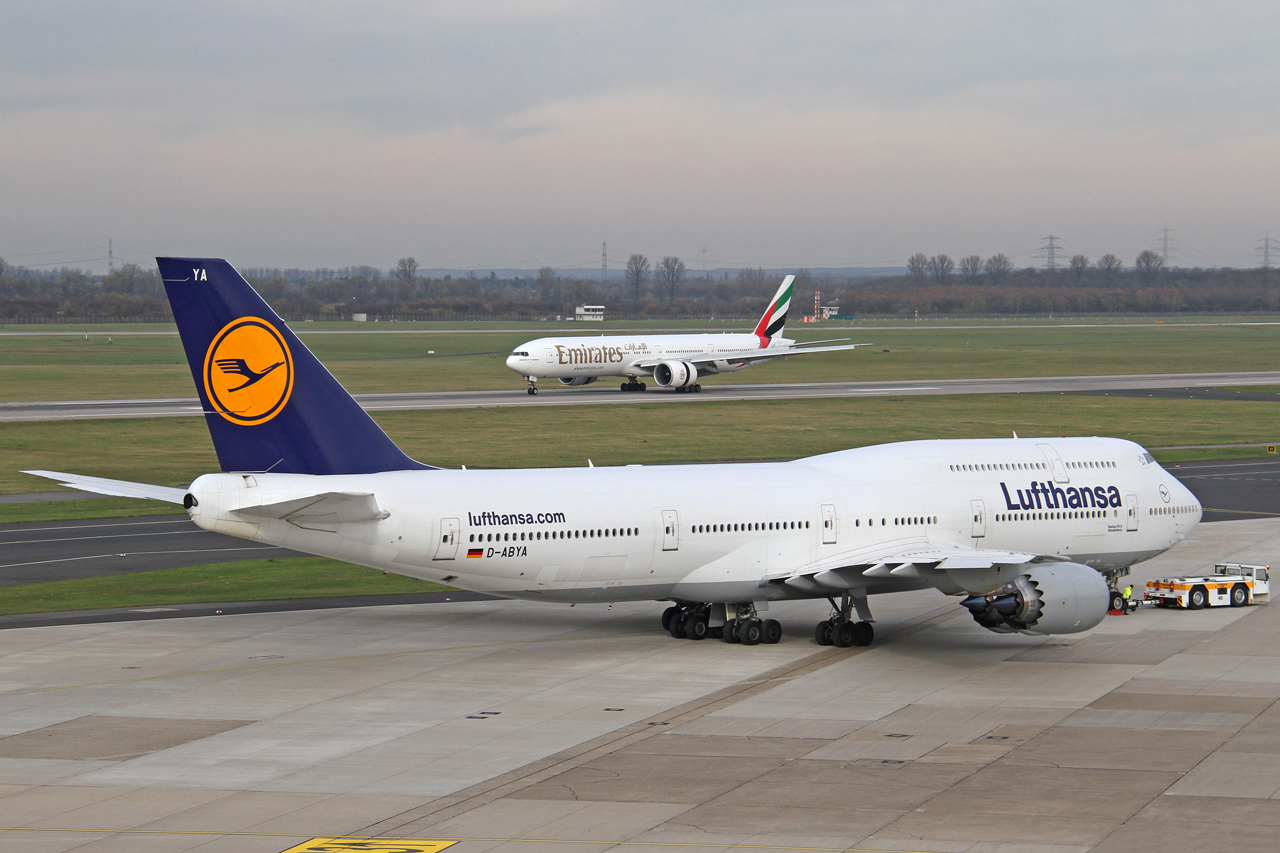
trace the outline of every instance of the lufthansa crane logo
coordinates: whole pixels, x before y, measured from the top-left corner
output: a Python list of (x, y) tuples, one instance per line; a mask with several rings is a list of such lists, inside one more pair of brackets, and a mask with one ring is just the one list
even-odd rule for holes
[(203, 382), (207, 397), (216, 412), (229, 421), (243, 425), (263, 424), (279, 414), (289, 399), (293, 387), (294, 370), (290, 351), (282, 335), (271, 323), (256, 317), (244, 317), (227, 324), (214, 338), (207, 351), (203, 371)]

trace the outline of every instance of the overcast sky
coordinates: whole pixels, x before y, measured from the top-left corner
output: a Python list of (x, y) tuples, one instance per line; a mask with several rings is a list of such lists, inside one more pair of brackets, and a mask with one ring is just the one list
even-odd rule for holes
[(1257, 2), (728, 2), (724, 3), (432, 2), (101, 3), (10, 0), (0, 6), (0, 254), (13, 264), (62, 263), (103, 271), (106, 240), (114, 237), (118, 259), (148, 261), (155, 253), (224, 256), (240, 267), (390, 266), (407, 254), (427, 268), (597, 267), (604, 240), (615, 268), (632, 252), (682, 255), (691, 268), (709, 267), (898, 266), (912, 253), (1005, 254), (1029, 265), (1046, 235), (1057, 235), (1069, 253), (1135, 255), (1173, 228), (1180, 266), (1253, 266), (1264, 231), (1280, 235), (1280, 4)]

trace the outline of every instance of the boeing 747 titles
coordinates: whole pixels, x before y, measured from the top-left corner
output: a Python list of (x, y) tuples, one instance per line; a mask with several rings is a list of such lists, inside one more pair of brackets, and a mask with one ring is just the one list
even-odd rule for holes
[(751, 334), (695, 334), (540, 338), (520, 345), (507, 357), (506, 366), (527, 380), (529, 394), (537, 395), (539, 378), (556, 379), (563, 386), (580, 386), (593, 383), (603, 377), (625, 377), (621, 391), (644, 391), (648, 387), (640, 378), (651, 376), (660, 387), (669, 387), (678, 392), (701, 392), (700, 376), (734, 372), (776, 358), (809, 353), (849, 350), (866, 344), (823, 345), (832, 341), (797, 342), (783, 337), (795, 276), (787, 275)]
[(1000, 439), (913, 441), (839, 451), (788, 462), (511, 470), (444, 470), (414, 461), (396, 446), (228, 262), (215, 258), (157, 258), (221, 467), (180, 489), (45, 471), (29, 471), (79, 489), (180, 503), (200, 528), (481, 592), (548, 602), (667, 601), (662, 626), (676, 637), (774, 644), (782, 635), (782, 625), (767, 616), (770, 603), (795, 599), (828, 600), (833, 610), (813, 631), (818, 644), (867, 645), (873, 637), (869, 595), (932, 588), (957, 600), (985, 630), (1040, 635), (1081, 632), (1099, 624), (1109, 608), (1114, 577), (1179, 543), (1202, 517), (1198, 501), (1138, 444), (1117, 438)]

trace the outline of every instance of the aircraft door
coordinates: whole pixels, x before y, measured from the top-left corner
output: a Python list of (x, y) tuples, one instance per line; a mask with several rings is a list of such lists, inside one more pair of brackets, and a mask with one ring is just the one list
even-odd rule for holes
[(971, 536), (975, 538), (985, 537), (986, 530), (985, 513), (985, 503), (982, 499), (971, 500), (972, 529)]
[(1125, 497), (1126, 519), (1126, 531), (1138, 531), (1138, 499), (1136, 495), (1128, 493)]
[(821, 506), (823, 530), (822, 528), (822, 540), (823, 544), (837, 544), (837, 521), (836, 510), (835, 505), (825, 504)]
[(555, 349), (552, 347), (545, 347), (545, 356), (547, 364), (555, 364)]
[(1053, 476), (1055, 482), (1066, 483), (1070, 480), (1065, 464), (1055, 449), (1050, 444), (1037, 444), (1050, 466)]
[(664, 529), (663, 546), (663, 551), (673, 551), (678, 550), (679, 544), (679, 530), (678, 515), (675, 510), (664, 510), (662, 513)]
[(455, 560), (458, 547), (459, 537), (458, 533), (459, 527), (459, 520), (455, 518), (443, 518), (440, 524), (440, 541), (434, 559), (439, 560)]

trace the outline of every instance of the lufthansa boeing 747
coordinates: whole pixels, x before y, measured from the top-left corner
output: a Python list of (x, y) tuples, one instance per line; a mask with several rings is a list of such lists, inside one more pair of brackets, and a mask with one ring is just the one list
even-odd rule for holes
[(766, 614), (771, 601), (828, 599), (833, 610), (813, 631), (818, 644), (867, 645), (873, 636), (869, 595), (930, 588), (955, 598), (984, 630), (1042, 635), (1085, 631), (1100, 623), (1111, 605), (1112, 578), (1179, 543), (1200, 520), (1202, 509), (1191, 493), (1136, 443), (1111, 437), (913, 441), (845, 450), (788, 462), (509, 470), (445, 470), (415, 461), (399, 449), (228, 262), (215, 258), (157, 258), (222, 470), (179, 489), (47, 471), (29, 471), (76, 488), (107, 494), (158, 499), (182, 505), (201, 528), (476, 591), (547, 602), (666, 601), (662, 626), (674, 636), (751, 644), (778, 642), (783, 629)]
[(775, 358), (802, 354), (850, 350), (865, 344), (835, 344), (831, 341), (798, 342), (782, 337), (792, 296), (794, 275), (787, 275), (752, 333), (730, 334), (697, 334), (573, 337), (550, 337), (533, 340), (516, 347), (506, 360), (506, 366), (526, 379), (528, 394), (537, 395), (539, 378), (555, 379), (563, 386), (583, 386), (605, 377), (622, 377), (621, 391), (646, 391), (642, 377), (652, 377), (658, 386), (671, 388), (678, 392), (701, 392), (700, 377), (738, 371)]

